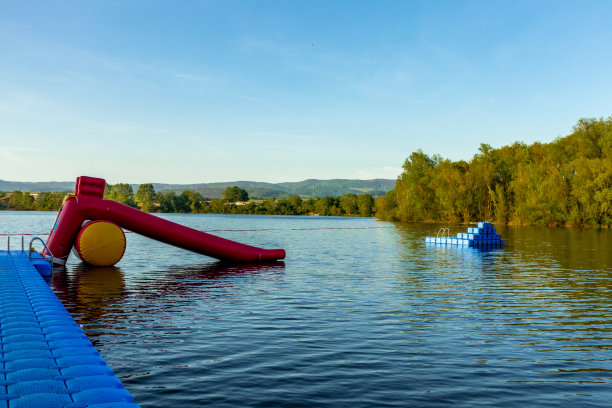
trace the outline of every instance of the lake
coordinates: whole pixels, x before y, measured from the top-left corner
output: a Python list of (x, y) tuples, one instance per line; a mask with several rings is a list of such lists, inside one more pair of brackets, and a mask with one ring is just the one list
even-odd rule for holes
[[(506, 242), (505, 249), (485, 251), (472, 248), (425, 246), (425, 236), (435, 235), (440, 225), (388, 223), (366, 218), (204, 215), (167, 214), (163, 218), (251, 245), (287, 249), (286, 261), (261, 265), (228, 265), (129, 233), (126, 253), (119, 265), (108, 268), (85, 267), (72, 256), (65, 270), (55, 271), (52, 288), (142, 407), (309, 407), (582, 406), (611, 406), (612, 386), (612, 230), (517, 227), (497, 228)], [(45, 233), (54, 225), (55, 213), (0, 212), (0, 233)], [(451, 233), (465, 232), (466, 226), (450, 226)], [(11, 238), (12, 249), (21, 248), (20, 238)], [(0, 237), (1, 249), (6, 249), (6, 237)]]

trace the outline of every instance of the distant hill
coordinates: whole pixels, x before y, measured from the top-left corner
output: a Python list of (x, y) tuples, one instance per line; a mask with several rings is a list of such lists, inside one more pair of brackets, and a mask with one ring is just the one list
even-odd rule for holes
[(75, 186), (75, 181), (69, 182), (17, 182), (0, 180), (0, 191), (10, 192), (14, 191), (33, 192), (56, 192), (73, 191)]
[[(187, 184), (175, 184), (153, 183), (155, 190), (159, 192), (167, 192), (172, 191), (179, 193), (185, 190), (193, 190), (209, 198), (221, 198), (226, 187), (231, 186), (237, 186), (246, 190), (251, 198), (287, 197), (298, 195), (310, 197), (314, 195), (321, 197), (326, 196), (340, 196), (347, 193), (361, 194), (366, 193), (376, 196), (382, 195), (395, 187), (395, 180), (385, 179), (364, 180), (350, 179), (338, 179), (326, 180), (311, 179), (298, 182), (270, 183), (263, 182), (245, 181)], [(73, 191), (75, 182), (17, 182), (0, 180), (0, 191), (10, 192), (14, 191), (51, 192)], [(139, 184), (132, 184), (135, 193)]]
[(366, 193), (375, 196), (383, 195), (388, 191), (395, 187), (395, 180), (383, 179), (364, 180), (342, 179), (322, 180), (311, 179), (299, 182), (278, 183), (277, 185), (288, 191), (290, 195), (303, 195), (312, 196), (314, 191), (318, 197), (328, 196), (340, 196), (347, 193), (360, 194)]
[[(282, 197), (288, 193), (277, 184), (261, 182), (245, 181), (235, 181), (233, 182), (221, 182), (209, 183), (187, 184), (173, 184), (153, 183), (155, 190), (159, 192), (167, 192), (172, 191), (179, 193), (185, 190), (190, 190), (195, 191), (201, 194), (205, 197), (212, 198), (222, 198), (225, 188), (229, 186), (237, 186), (248, 191), (250, 197), (255, 198)], [(134, 191), (136, 191), (138, 185), (133, 185)]]

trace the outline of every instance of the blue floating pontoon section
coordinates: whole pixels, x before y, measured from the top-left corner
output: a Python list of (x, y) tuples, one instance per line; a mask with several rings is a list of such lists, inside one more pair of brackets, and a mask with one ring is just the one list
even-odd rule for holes
[(479, 222), (477, 227), (472, 227), (468, 228), (466, 233), (458, 233), (456, 237), (442, 236), (430, 237), (426, 237), (426, 244), (463, 246), (481, 248), (504, 248), (505, 242), (492, 226), (491, 222)]
[(30, 260), (27, 253), (22, 251), (0, 251), (0, 370), (0, 408), (138, 408), (132, 397), (117, 378), (41, 276), (50, 273), (50, 267), (45, 266), (41, 258)]

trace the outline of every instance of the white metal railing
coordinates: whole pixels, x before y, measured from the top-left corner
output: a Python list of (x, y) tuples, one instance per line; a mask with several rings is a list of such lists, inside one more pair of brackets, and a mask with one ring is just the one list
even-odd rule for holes
[(450, 238), (450, 230), (451, 229), (442, 227), (438, 232), (436, 235), (436, 237), (446, 238)]
[(7, 233), (0, 233), (0, 237), (7, 237), (7, 251), (11, 251), (11, 237), (21, 237), (21, 250), (25, 252), (25, 241), (24, 241), (26, 236), (40, 236), (49, 235), (49, 233), (13, 233), (15, 234)]
[[(54, 263), (54, 259), (53, 255), (49, 249), (44, 241), (39, 237), (33, 237), (30, 242), (29, 245), (29, 258), (31, 261), (32, 249), (32, 245), (34, 241), (40, 241), (46, 250), (50, 257), (51, 267)], [(23, 235), (22, 237), (22, 252), (23, 250)]]
[[(45, 249), (48, 251), (49, 256), (45, 257), (46, 260), (50, 261), (53, 266), (55, 258), (47, 246), (44, 240), (38, 236), (34, 236), (30, 241), (28, 248), (29, 258), (31, 261), (32, 245), (35, 241), (40, 241)], [(21, 251), (24, 252), (25, 250), (25, 236), (40, 235), (48, 235), (46, 234), (0, 234), (7, 237), (7, 251), (11, 252), (11, 237), (17, 236), (21, 238)]]

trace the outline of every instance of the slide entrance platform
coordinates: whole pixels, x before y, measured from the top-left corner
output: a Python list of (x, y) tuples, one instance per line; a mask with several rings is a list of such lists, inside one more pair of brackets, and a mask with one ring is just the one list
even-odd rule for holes
[(0, 370), (0, 408), (139, 408), (133, 398), (105, 362), (32, 263), (26, 251), (0, 251)]

